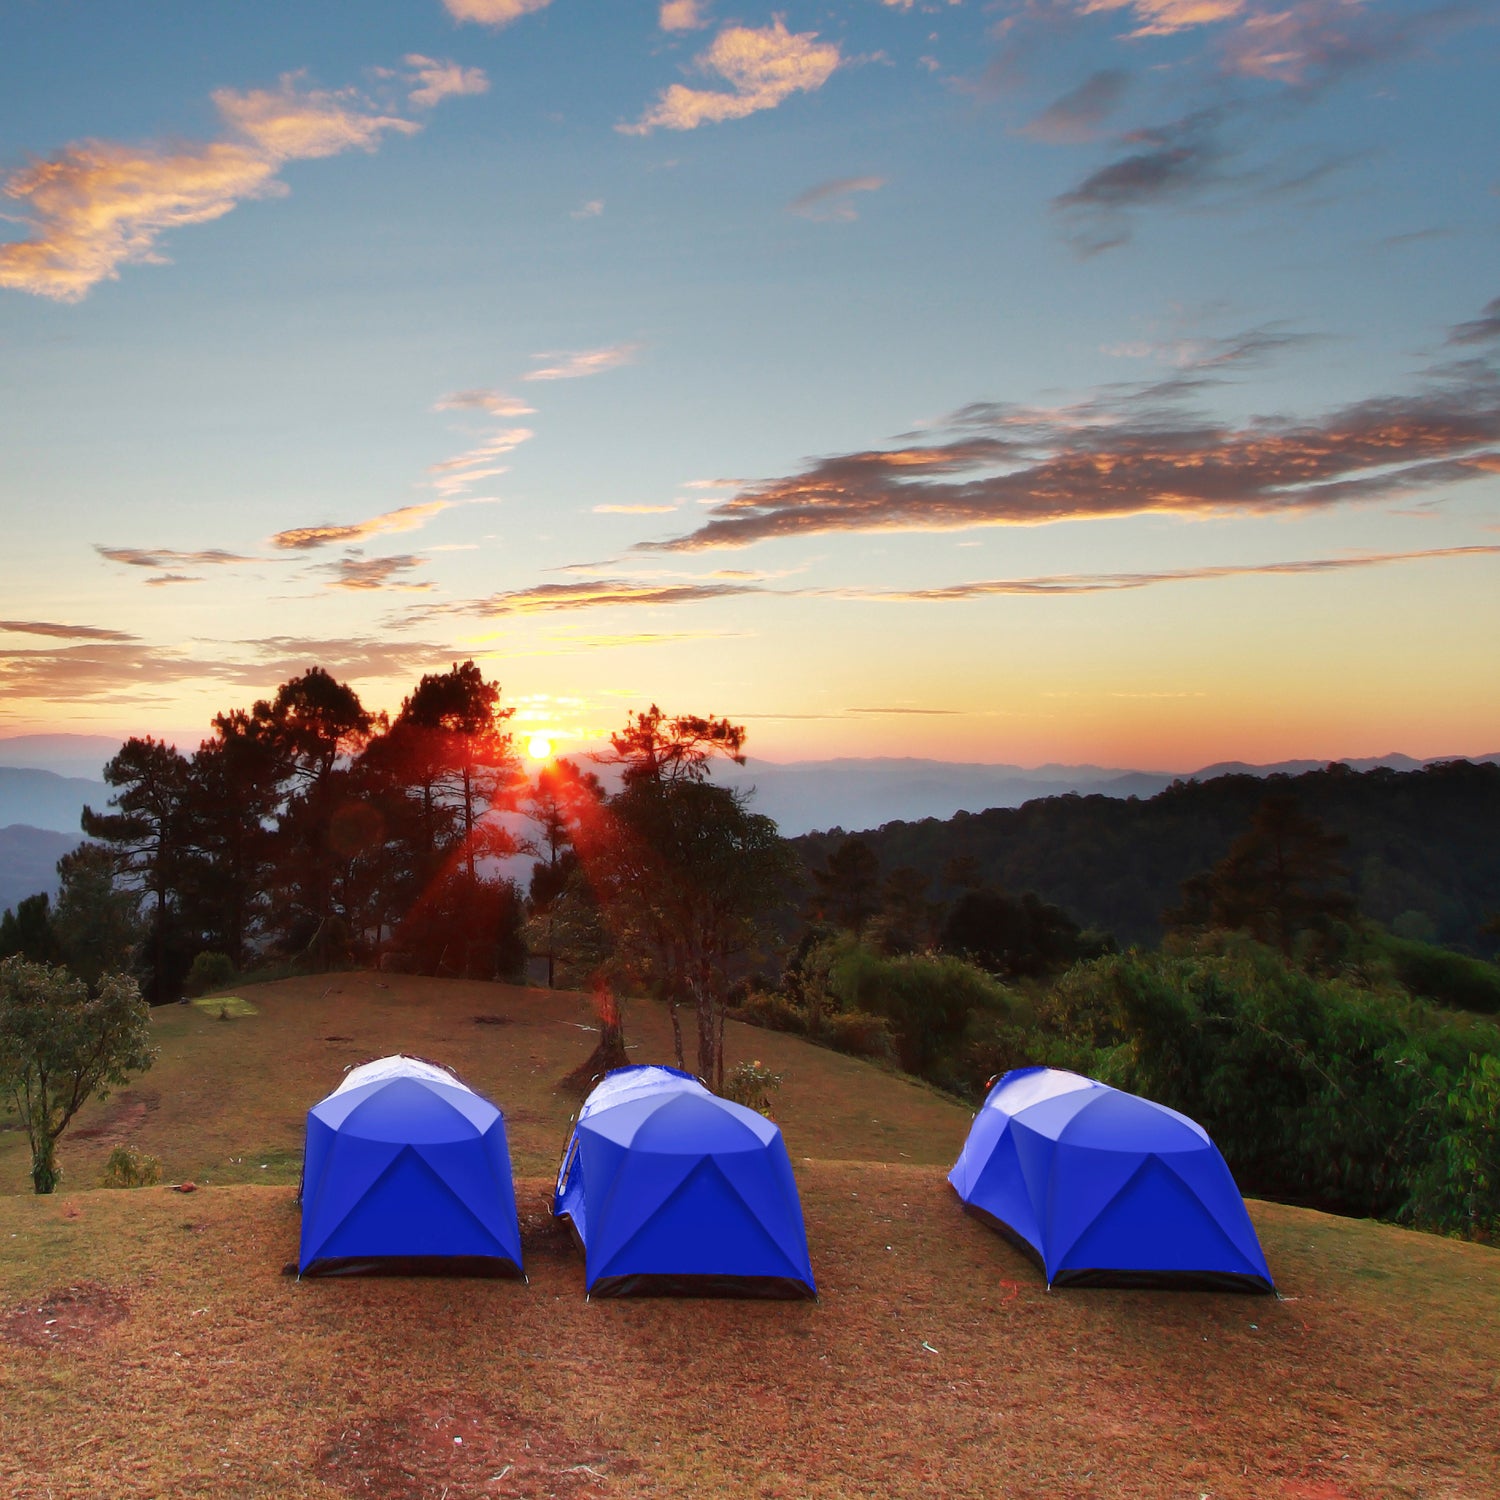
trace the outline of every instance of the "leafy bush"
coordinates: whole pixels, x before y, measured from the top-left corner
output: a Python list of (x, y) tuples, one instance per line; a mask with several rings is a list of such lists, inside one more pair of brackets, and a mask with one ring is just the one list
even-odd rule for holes
[(1013, 1009), (1011, 992), (977, 966), (952, 956), (925, 954), (884, 957), (857, 943), (844, 943), (828, 967), (828, 987), (840, 1011), (864, 1011), (886, 1019), (893, 1034), (898, 1059), (904, 1070), (945, 1083), (949, 1068), (936, 1066), (958, 1050), (974, 1015), (1007, 1015)]
[(889, 1022), (883, 1017), (857, 1010), (830, 1014), (824, 1018), (820, 1037), (833, 1049), (853, 1056), (876, 1060), (889, 1060), (896, 1055), (896, 1047)]
[(229, 987), (235, 981), (236, 971), (234, 963), (230, 956), (221, 952), (204, 951), (198, 953), (194, 959), (184, 982), (184, 993), (189, 997), (196, 997)]
[(724, 1098), (770, 1116), (770, 1097), (781, 1085), (782, 1077), (758, 1060), (739, 1063), (726, 1077), (722, 1091)]
[(772, 992), (750, 991), (729, 1012), (732, 1018), (768, 1030), (796, 1034), (806, 1034), (810, 1028), (807, 1014), (783, 994)]
[(1434, 944), (1393, 936), (1384, 939), (1381, 945), (1390, 959), (1396, 977), (1410, 991), (1441, 1005), (1487, 1014), (1500, 1014), (1500, 967)]
[(124, 1189), (155, 1185), (161, 1181), (161, 1163), (157, 1157), (137, 1152), (133, 1147), (116, 1146), (107, 1159), (101, 1182), (102, 1187)]
[(1077, 967), (1056, 987), (1043, 1019), (1056, 1035), (1093, 1049), (1093, 1075), (1177, 1109), (1202, 1123), (1223, 1151), (1244, 1191), (1339, 1212), (1494, 1232), (1496, 1211), (1478, 1177), (1496, 1183), (1494, 1130), (1487, 1135), (1482, 1106), (1491, 1086), (1487, 1066), (1472, 1062), (1500, 1053), (1500, 1032), (1482, 1022), (1447, 1019), (1395, 988), (1375, 989), (1307, 974), (1251, 940), (1220, 937), (1195, 954), (1126, 954)]

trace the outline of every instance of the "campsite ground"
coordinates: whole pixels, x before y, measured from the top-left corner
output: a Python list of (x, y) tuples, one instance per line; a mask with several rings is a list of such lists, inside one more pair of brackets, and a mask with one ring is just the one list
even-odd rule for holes
[[(592, 1044), (578, 999), (504, 987), (350, 975), (249, 990), (257, 1013), (219, 1021), (211, 1009), (171, 1008), (156, 1015), (163, 1056), (150, 1075), (80, 1118), (62, 1144), (67, 1190), (45, 1200), (28, 1196), (20, 1134), (1, 1129), (0, 1272), (0, 1494), (19, 1496), (403, 1497), (713, 1495), (1089, 1496), (1482, 1497), (1500, 1493), (1500, 1253), (1410, 1232), (1267, 1204), (1250, 1205), (1283, 1297), (1044, 1290), (1031, 1264), (958, 1207), (942, 1176), (967, 1128), (967, 1112), (928, 1090), (790, 1038), (731, 1027), (731, 1060), (756, 1055), (786, 1076), (775, 1105), (797, 1167), (821, 1298), (817, 1303), (583, 1300), (581, 1259), (544, 1210), (550, 1175), (575, 1102), (552, 1085)], [(507, 1110), (530, 1282), (376, 1278), (300, 1282), (280, 1272), (297, 1250), (296, 1179), (305, 1111), (352, 1062), (400, 1048), (449, 1063)], [(124, 1142), (161, 1156), (169, 1178), (200, 1183), (196, 1192), (91, 1190), (110, 1147)], [(643, 1061), (668, 1056), (666, 1020), (654, 1007), (635, 1006), (626, 1023)]]

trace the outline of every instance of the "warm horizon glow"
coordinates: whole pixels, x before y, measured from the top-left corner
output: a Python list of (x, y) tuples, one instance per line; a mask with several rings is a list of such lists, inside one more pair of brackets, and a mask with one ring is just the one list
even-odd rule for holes
[(13, 6), (0, 59), (0, 361), (7, 375), (0, 410), (0, 734), (152, 734), (194, 749), (219, 713), (248, 708), (315, 664), (391, 715), (422, 677), (470, 656), (501, 692), (518, 745), (597, 746), (643, 709), (729, 717), (765, 761), (906, 757), (1000, 765), (1083, 764), (1184, 773), (1215, 763), (1500, 753), (1500, 298), (1493, 257), (1493, 78), (1480, 13), (1427, 0), (1102, 0), (1036, 8), (856, 1), (742, 14), (704, 3), (583, 8), (533, 0), (369, 0), (363, 7), (200, 7), (188, 32), (174, 9), (92, 0), (86, 29), (55, 5)]

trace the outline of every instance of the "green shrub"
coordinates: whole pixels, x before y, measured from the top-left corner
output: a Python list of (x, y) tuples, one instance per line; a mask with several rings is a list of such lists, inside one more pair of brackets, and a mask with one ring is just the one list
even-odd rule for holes
[(1197, 953), (1124, 955), (1077, 967), (1057, 987), (1042, 1017), (1059, 1035), (1092, 1047), (1092, 1064), (1080, 1070), (1177, 1109), (1202, 1123), (1224, 1153), (1243, 1191), (1343, 1213), (1405, 1218), (1431, 1226), (1459, 1221), (1478, 1232), (1494, 1210), (1456, 1208), (1454, 1194), (1465, 1192), (1462, 1162), (1491, 1160), (1493, 1136), (1485, 1136), (1481, 1106), (1490, 1076), (1470, 1060), (1500, 1054), (1500, 1031), (1481, 1021), (1446, 1017), (1394, 987), (1374, 989), (1305, 973), (1254, 941), (1220, 938)]
[(236, 971), (233, 960), (223, 952), (202, 951), (195, 956), (184, 983), (184, 993), (190, 997), (196, 997), (229, 987), (235, 981)]
[(1500, 1236), (1500, 1057), (1475, 1055), (1446, 1099), (1447, 1111), (1444, 1131), (1422, 1170), (1415, 1175), (1413, 1196), (1406, 1206), (1406, 1215), (1418, 1223), (1479, 1239), (1493, 1240)]
[(1381, 945), (1390, 958), (1396, 978), (1411, 992), (1444, 1006), (1487, 1014), (1500, 1014), (1500, 967), (1437, 945), (1394, 936), (1384, 939)]
[(100, 1185), (106, 1188), (134, 1188), (158, 1184), (161, 1179), (161, 1163), (155, 1156), (142, 1154), (127, 1146), (116, 1146), (107, 1159)]
[(828, 987), (840, 1011), (865, 1011), (888, 1020), (901, 1066), (908, 1072), (931, 1078), (936, 1070), (947, 1074), (951, 1069), (937, 1065), (952, 1059), (975, 1015), (1008, 1015), (1015, 999), (1003, 985), (972, 963), (949, 955), (920, 954), (886, 958), (857, 943), (844, 945), (833, 957), (828, 970)]
[(858, 1010), (832, 1013), (824, 1018), (819, 1037), (835, 1050), (854, 1056), (874, 1060), (889, 1060), (897, 1054), (889, 1022), (883, 1017)]
[(781, 994), (752, 991), (744, 996), (740, 1003), (729, 1012), (733, 1018), (767, 1030), (805, 1035), (809, 1029), (809, 1017), (789, 999)]
[(782, 1077), (758, 1060), (738, 1064), (726, 1077), (722, 1093), (724, 1098), (770, 1116), (770, 1097), (781, 1085)]

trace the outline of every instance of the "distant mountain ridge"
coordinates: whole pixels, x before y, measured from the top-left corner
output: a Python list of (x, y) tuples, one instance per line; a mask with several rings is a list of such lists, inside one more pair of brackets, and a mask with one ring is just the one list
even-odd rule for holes
[(23, 825), (0, 826), (0, 911), (12, 909), (28, 896), (43, 892), (55, 897), (60, 885), (55, 871), (58, 860), (82, 841), (81, 836)]
[[(950, 818), (959, 812), (979, 813), (992, 808), (1014, 809), (1036, 799), (1073, 794), (1149, 799), (1179, 781), (1204, 782), (1231, 775), (1294, 776), (1321, 770), (1331, 762), (1319, 760), (1286, 761), (1259, 766), (1241, 762), (1221, 762), (1187, 773), (1052, 764), (1036, 767), (886, 758), (864, 760), (847, 758), (827, 761), (775, 763), (750, 759), (743, 768), (716, 762), (714, 776), (718, 783), (756, 792), (754, 809), (773, 818), (786, 837), (836, 828), (852, 832), (876, 829), (888, 823)], [(1398, 753), (1377, 757), (1351, 758), (1339, 762), (1358, 772), (1383, 769), (1405, 772), (1452, 760), (1500, 764), (1500, 752), (1479, 756), (1418, 759)]]
[[(713, 778), (721, 784), (755, 792), (755, 810), (771, 816), (786, 837), (835, 828), (861, 832), (895, 821), (910, 822), (1022, 805), (1030, 800), (1073, 793), (1149, 798), (1179, 780), (1205, 781), (1228, 775), (1297, 775), (1324, 768), (1328, 761), (1307, 759), (1260, 765), (1228, 760), (1186, 772), (1050, 763), (1035, 767), (891, 757), (847, 758), (776, 763), (751, 757), (744, 767), (715, 761)], [(12, 822), (76, 833), (84, 803), (102, 811), (111, 792), (98, 777), (121, 743), (108, 736), (58, 734), (0, 737), (0, 827)], [(1379, 757), (1347, 758), (1340, 762), (1359, 772), (1379, 768), (1409, 771), (1450, 759), (1500, 763), (1499, 751), (1489, 755), (1419, 759), (1395, 752)]]
[[(1109, 931), (1122, 943), (1155, 944), (1162, 936), (1162, 913), (1180, 902), (1183, 881), (1222, 860), (1271, 790), (1290, 792), (1303, 812), (1346, 841), (1339, 857), (1361, 912), (1404, 935), (1429, 939), (1487, 957), (1495, 948), (1484, 927), (1500, 910), (1500, 758), (1440, 760), (1408, 772), (1377, 764), (1362, 772), (1337, 762), (1292, 776), (1268, 789), (1262, 775), (1242, 774), (1178, 780), (1154, 797), (1130, 799), (1094, 794), (1032, 799), (1019, 808), (992, 808), (942, 819), (893, 822), (860, 834), (886, 873), (908, 866), (927, 878), (933, 890), (951, 890), (954, 859), (971, 860), (981, 880), (1013, 893), (1032, 891), (1067, 910), (1080, 924)], [(792, 841), (809, 869), (823, 868), (846, 836), (836, 831), (808, 834)]]
[(71, 834), (75, 839), (81, 836), (80, 821), (83, 806), (88, 805), (101, 812), (112, 792), (102, 780), (60, 775), (49, 770), (0, 765), (0, 827), (17, 824)]

